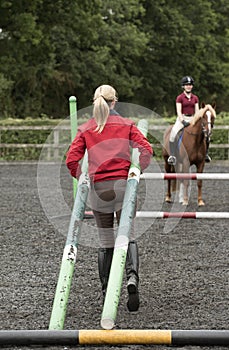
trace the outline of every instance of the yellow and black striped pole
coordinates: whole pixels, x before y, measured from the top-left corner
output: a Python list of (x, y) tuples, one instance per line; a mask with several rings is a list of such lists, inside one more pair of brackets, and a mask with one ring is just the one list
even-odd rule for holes
[(61, 345), (65, 346), (98, 345), (104, 346), (105, 345), (148, 345), (187, 346), (229, 346), (229, 330), (156, 330), (148, 329), (142, 330), (134, 329), (130, 330), (126, 329), (120, 330), (96, 330), (90, 329), (92, 330), (0, 330), (0, 346), (33, 346), (38, 345), (42, 346)]

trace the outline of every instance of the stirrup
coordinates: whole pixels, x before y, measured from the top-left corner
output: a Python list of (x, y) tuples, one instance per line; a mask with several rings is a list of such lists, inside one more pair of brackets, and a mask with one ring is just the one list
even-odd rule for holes
[(171, 155), (172, 156), (169, 156), (168, 160), (168, 164), (172, 165), (176, 165), (176, 157)]

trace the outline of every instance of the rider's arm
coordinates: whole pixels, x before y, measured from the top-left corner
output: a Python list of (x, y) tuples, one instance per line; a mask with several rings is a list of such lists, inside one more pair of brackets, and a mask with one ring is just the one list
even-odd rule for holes
[(196, 114), (199, 110), (199, 104), (197, 103), (195, 103), (195, 112)]
[(183, 121), (182, 108), (182, 104), (178, 102), (176, 103), (176, 107), (177, 115), (178, 117), (181, 122)]

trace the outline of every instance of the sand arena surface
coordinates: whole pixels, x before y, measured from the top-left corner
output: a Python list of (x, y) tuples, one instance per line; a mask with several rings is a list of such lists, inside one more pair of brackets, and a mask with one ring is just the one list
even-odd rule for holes
[[(139, 219), (137, 226), (140, 257), (140, 291), (141, 303), (139, 311), (133, 314), (129, 313), (126, 306), (127, 296), (125, 275), (116, 322), (119, 329), (228, 329), (229, 279), (229, 242), (228, 221), (220, 219), (183, 219), (179, 220), (169, 219)], [(55, 214), (55, 202), (57, 217), (62, 212), (58, 202), (65, 202), (64, 214), (68, 213), (73, 205), (72, 192), (72, 180), (64, 164), (60, 165), (49, 164), (39, 172), (39, 180), (37, 163), (0, 163), (1, 209), (1, 227), (0, 238), (1, 242), (0, 269), (1, 273), (0, 292), (1, 297), (0, 320), (0, 329), (48, 329), (54, 295), (66, 238), (62, 231), (66, 229), (67, 235), (69, 216), (52, 222), (44, 210), (42, 202), (54, 198), (50, 205)], [(97, 265), (97, 247), (92, 245), (92, 231), (96, 235), (96, 228), (92, 218), (89, 222), (85, 221), (85, 234), (79, 247), (66, 316), (65, 329), (100, 329), (100, 321), (102, 310), (102, 302)], [(229, 211), (229, 181), (203, 181), (203, 196), (207, 206), (201, 208), (197, 207), (197, 197), (196, 182), (192, 181), (190, 205), (185, 209), (179, 204), (167, 204), (163, 202), (166, 182), (155, 180), (148, 184), (142, 181), (139, 187), (139, 209), (144, 210), (154, 210), (169, 211), (171, 207), (178, 210), (195, 211)], [(205, 172), (229, 172), (229, 164), (213, 162), (205, 166)], [(165, 346), (136, 346), (110, 346), (109, 348), (126, 350), (133, 349), (171, 349)], [(59, 177), (59, 188), (55, 191), (52, 182)], [(153, 163), (148, 172), (158, 171), (159, 166)], [(46, 348), (50, 350), (65, 348), (62, 346)], [(105, 349), (109, 347), (95, 346), (91, 349)], [(197, 347), (182, 347), (182, 349), (200, 349)], [(40, 192), (38, 186), (44, 186), (45, 190)], [(77, 349), (87, 349), (91, 347), (77, 347)]]

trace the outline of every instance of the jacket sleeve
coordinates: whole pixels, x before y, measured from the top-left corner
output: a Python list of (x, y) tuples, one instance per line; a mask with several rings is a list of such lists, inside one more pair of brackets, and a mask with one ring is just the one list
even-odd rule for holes
[(80, 177), (81, 173), (81, 167), (79, 162), (83, 157), (85, 152), (86, 146), (85, 139), (81, 131), (79, 131), (71, 144), (66, 156), (66, 164), (72, 176), (78, 179)]
[(139, 152), (140, 152), (139, 161), (141, 169), (142, 170), (146, 169), (149, 165), (153, 154), (153, 150), (150, 144), (147, 139), (136, 126), (134, 123), (131, 127), (130, 135), (131, 147), (134, 148), (138, 148)]

